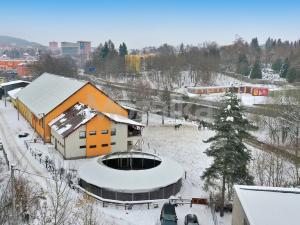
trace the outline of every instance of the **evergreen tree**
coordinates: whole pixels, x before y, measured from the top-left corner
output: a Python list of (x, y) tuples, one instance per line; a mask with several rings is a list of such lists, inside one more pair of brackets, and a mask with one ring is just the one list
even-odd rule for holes
[(251, 47), (252, 48), (258, 51), (260, 50), (259, 43), (258, 44), (258, 39), (257, 38), (253, 38), (250, 45)]
[(286, 78), (289, 68), (289, 60), (287, 57), (282, 65), (280, 72), (280, 77), (285, 78)]
[(272, 64), (272, 68), (275, 72), (279, 73), (281, 69), (283, 63), (281, 59), (279, 58)]
[(102, 59), (102, 60), (106, 58), (109, 52), (108, 42), (105, 42), (103, 47), (101, 48), (100, 53), (100, 59)]
[(262, 73), (260, 63), (261, 62), (257, 59), (254, 64), (251, 71), (250, 76), (250, 78), (255, 79), (262, 79)]
[(124, 43), (120, 44), (119, 49), (119, 54), (121, 57), (125, 57), (123, 56), (128, 55), (128, 52), (126, 44), (123, 42)]
[(245, 54), (240, 54), (239, 57), (237, 65), (236, 71), (238, 74), (242, 74), (246, 76), (248, 76), (249, 75), (250, 69), (249, 65), (248, 60)]
[(243, 142), (246, 138), (251, 138), (252, 136), (247, 132), (250, 130), (254, 130), (255, 126), (250, 122), (246, 118), (243, 114), (243, 109), (240, 104), (240, 101), (234, 93), (228, 91), (222, 100), (222, 106), (214, 119), (214, 123), (210, 127), (217, 133), (213, 136), (204, 142), (211, 143), (210, 147), (205, 152), (206, 155), (213, 158), (212, 164), (206, 169), (202, 175), (202, 177), (205, 181), (206, 185), (212, 185), (215, 181), (220, 180), (222, 184), (221, 201), (221, 208), (220, 215), (224, 216), (225, 186), (227, 186), (232, 188), (233, 184), (253, 184), (253, 177), (249, 174), (248, 165), (251, 159), (251, 154)]
[(299, 72), (294, 68), (292, 68), (288, 70), (286, 78), (289, 83), (290, 83), (294, 82), (300, 78), (299, 76)]

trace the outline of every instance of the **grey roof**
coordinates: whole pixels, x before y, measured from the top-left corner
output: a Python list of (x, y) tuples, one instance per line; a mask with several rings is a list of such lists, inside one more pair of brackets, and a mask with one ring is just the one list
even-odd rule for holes
[(43, 112), (46, 115), (73, 94), (88, 83), (87, 81), (82, 81), (71, 78), (68, 78), (48, 73), (44, 73), (39, 77), (19, 92), (18, 92), (17, 96), (21, 102), (27, 106), (31, 111), (33, 113), (38, 117), (42, 117)]
[(60, 135), (64, 138), (70, 134), (74, 131), (79, 127), (89, 121), (97, 115), (97, 112), (85, 105), (81, 103), (77, 103), (77, 104), (67, 110), (56, 118), (51, 121), (48, 125)]

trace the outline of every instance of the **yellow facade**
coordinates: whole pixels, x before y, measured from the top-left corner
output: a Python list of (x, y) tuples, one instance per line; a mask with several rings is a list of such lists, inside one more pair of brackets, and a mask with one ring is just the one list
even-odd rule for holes
[(126, 71), (129, 72), (139, 73), (141, 70), (141, 66), (142, 56), (138, 55), (126, 55), (125, 57)]

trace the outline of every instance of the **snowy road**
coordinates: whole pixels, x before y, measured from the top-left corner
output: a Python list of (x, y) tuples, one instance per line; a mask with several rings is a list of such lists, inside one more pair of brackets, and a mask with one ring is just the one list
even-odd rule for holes
[[(7, 107), (5, 107), (3, 101), (0, 101), (0, 136), (2, 140), (5, 149), (8, 155), (9, 161), (14, 164), (15, 164), (17, 168), (21, 169), (28, 172), (37, 174), (41, 176), (48, 176), (47, 172), (32, 156), (26, 149), (24, 142), (25, 139), (22, 139), (17, 140), (17, 136), (20, 131), (25, 131), (31, 134), (26, 139), (30, 139), (33, 135), (28, 123), (24, 119), (21, 115), (18, 122), (16, 111), (11, 104), (7, 104)], [(6, 111), (4, 114), (4, 110)]]

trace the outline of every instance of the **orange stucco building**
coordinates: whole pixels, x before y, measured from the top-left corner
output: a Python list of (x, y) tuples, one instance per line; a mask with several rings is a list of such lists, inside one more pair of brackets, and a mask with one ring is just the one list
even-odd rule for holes
[[(43, 138), (45, 142), (51, 142), (51, 128), (48, 124), (54, 120), (79, 102), (98, 112), (104, 112), (120, 116), (123, 118), (128, 118), (128, 111), (114, 101), (98, 88), (89, 82), (76, 80), (71, 78), (67, 78), (51, 74), (44, 73), (29, 85), (17, 94), (17, 107), (20, 112), (28, 121), (38, 134)], [(110, 143), (109, 136), (101, 135), (88, 135), (91, 131), (99, 132), (106, 129), (110, 134), (112, 124), (111, 120), (104, 116), (97, 116), (85, 124), (86, 134), (86, 156), (94, 156), (104, 154), (111, 152), (111, 147), (105, 144)], [(95, 145), (97, 146), (97, 150), (91, 148)]]

